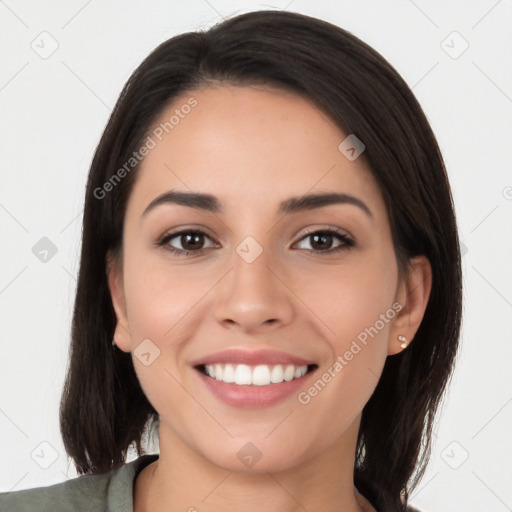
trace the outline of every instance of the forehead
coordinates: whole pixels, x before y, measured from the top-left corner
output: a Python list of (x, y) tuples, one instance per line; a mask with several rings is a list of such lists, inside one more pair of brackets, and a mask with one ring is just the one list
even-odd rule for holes
[(292, 92), (260, 86), (226, 86), (189, 91), (178, 98), (161, 113), (149, 132), (154, 147), (150, 150), (140, 166), (131, 200), (141, 210), (157, 195), (172, 189), (191, 190), (215, 194), (228, 210), (230, 204), (237, 208), (258, 208), (270, 203), (279, 203), (286, 197), (329, 191), (353, 194), (372, 204), (377, 211), (384, 206), (377, 184), (362, 158), (350, 162), (339, 149), (339, 145), (347, 136), (331, 119), (310, 101)]

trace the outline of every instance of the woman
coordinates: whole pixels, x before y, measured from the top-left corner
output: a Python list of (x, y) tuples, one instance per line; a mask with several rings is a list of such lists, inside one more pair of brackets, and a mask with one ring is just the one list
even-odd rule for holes
[[(458, 237), (450, 189), (440, 151), (424, 113), (404, 81), (382, 56), (351, 34), (326, 22), (290, 12), (262, 11), (235, 16), (204, 32), (188, 33), (170, 39), (153, 51), (127, 81), (92, 161), (86, 192), (81, 260), (74, 313), (69, 368), (61, 403), (61, 429), (66, 449), (82, 477), (49, 487), (1, 494), (1, 510), (84, 510), (90, 508), (130, 511), (219, 510), (303, 510), (386, 511), (415, 510), (406, 504), (428, 461), (434, 416), (453, 368), (461, 320), (461, 273)], [(145, 454), (143, 439), (157, 427), (159, 454)], [(139, 457), (126, 465), (127, 450), (135, 445)]]

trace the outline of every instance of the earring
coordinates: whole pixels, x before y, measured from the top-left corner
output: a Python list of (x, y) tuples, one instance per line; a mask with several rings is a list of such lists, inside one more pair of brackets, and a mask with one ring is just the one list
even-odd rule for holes
[(117, 349), (118, 348), (116, 344), (115, 339), (116, 336), (115, 335), (112, 339), (112, 347), (113, 349)]
[(397, 338), (400, 343), (401, 341), (401, 348), (404, 349), (408, 346), (407, 340), (404, 336), (400, 335), (398, 335)]

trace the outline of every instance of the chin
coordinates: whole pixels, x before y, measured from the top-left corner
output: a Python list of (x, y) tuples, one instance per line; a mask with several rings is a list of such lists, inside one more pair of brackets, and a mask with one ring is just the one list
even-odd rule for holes
[(239, 473), (250, 474), (258, 474), (262, 473), (284, 471), (299, 465), (307, 459), (306, 453), (298, 451), (296, 446), (285, 447), (279, 442), (270, 442), (262, 437), (260, 441), (252, 441), (248, 438), (231, 440), (228, 447), (219, 443), (213, 451), (209, 447), (203, 452), (203, 456), (213, 464), (226, 470)]

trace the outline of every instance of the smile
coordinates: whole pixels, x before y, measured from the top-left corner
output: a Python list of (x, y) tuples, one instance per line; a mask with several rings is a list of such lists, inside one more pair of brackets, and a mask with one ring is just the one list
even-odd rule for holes
[(215, 380), (240, 386), (244, 385), (259, 386), (270, 386), (275, 384), (279, 384), (301, 378), (309, 371), (313, 370), (316, 365), (303, 365), (283, 364), (271, 365), (263, 364), (252, 366), (245, 364), (209, 364), (207, 365), (200, 365), (196, 368), (207, 376)]
[(226, 364), (217, 363), (206, 365), (194, 366), (195, 373), (206, 388), (215, 399), (229, 406), (244, 409), (255, 409), (268, 407), (295, 396), (308, 387), (308, 381), (316, 372), (318, 365), (314, 364), (297, 366), (289, 364), (266, 365), (262, 364), (255, 366), (232, 363)]

